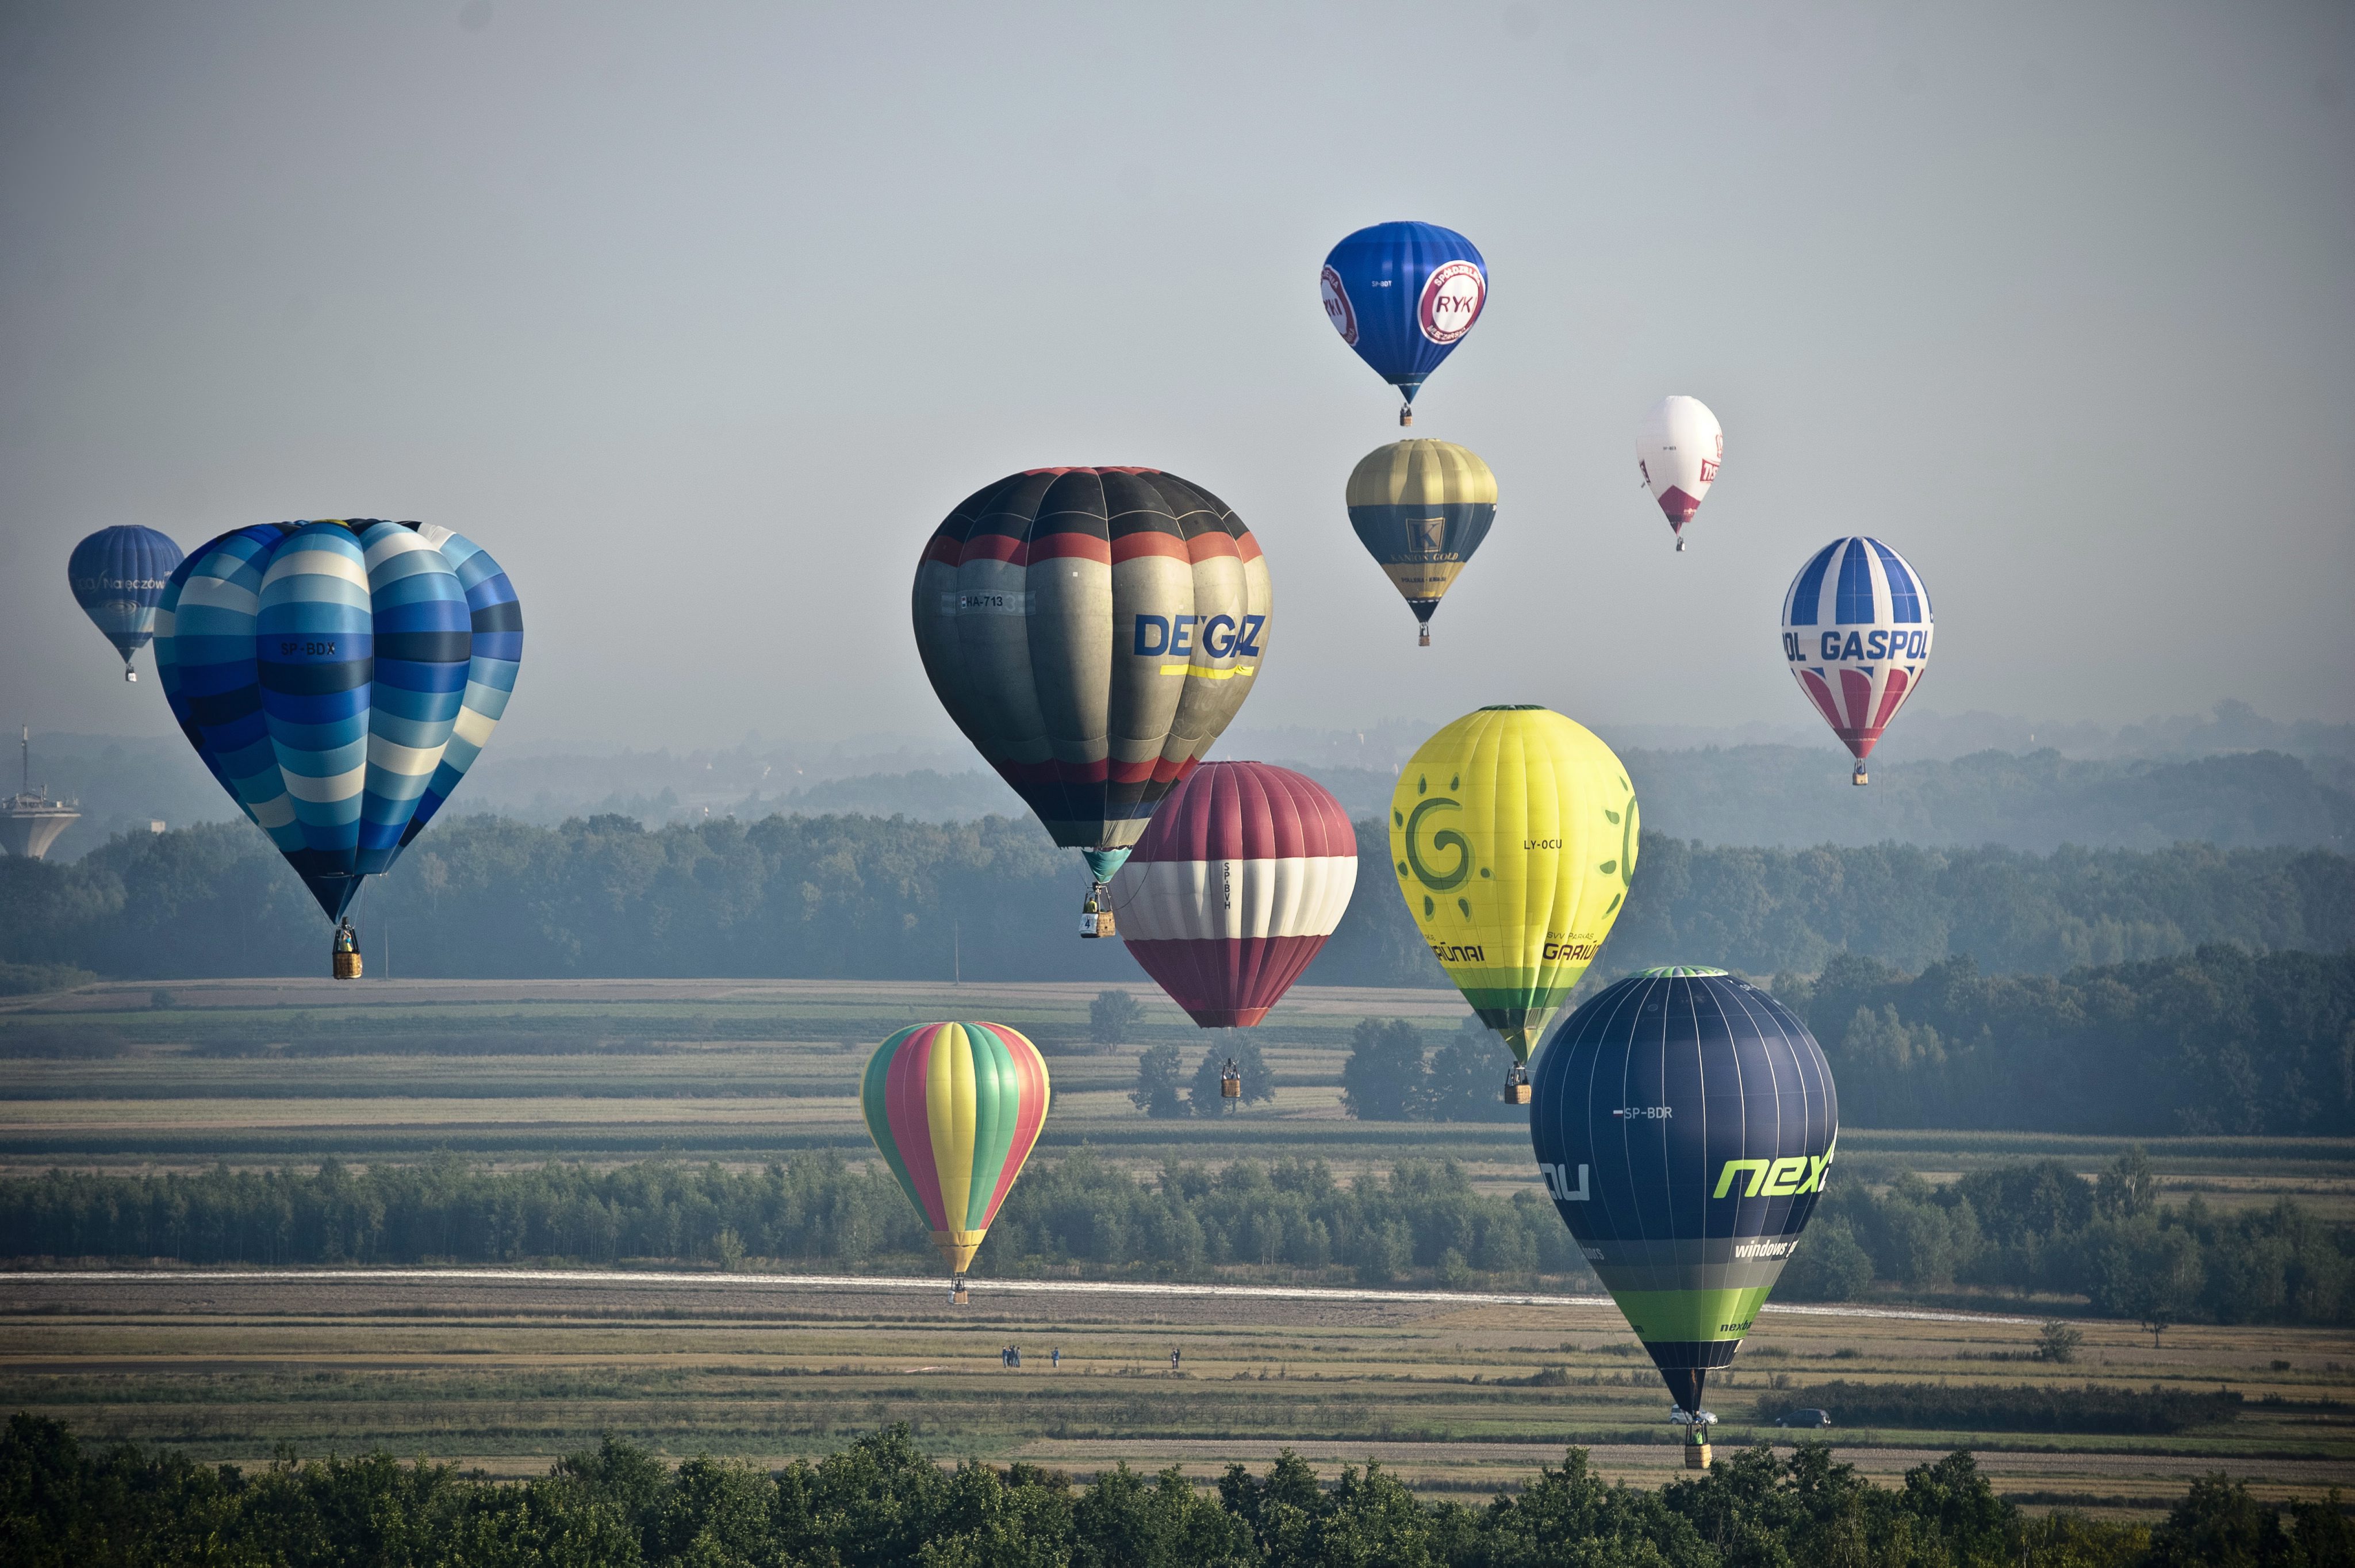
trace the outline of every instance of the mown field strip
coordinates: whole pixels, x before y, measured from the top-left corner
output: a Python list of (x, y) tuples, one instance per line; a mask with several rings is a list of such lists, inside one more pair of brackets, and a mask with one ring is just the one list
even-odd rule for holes
[[(553, 1285), (584, 1287), (706, 1288), (784, 1292), (835, 1289), (942, 1291), (944, 1283), (939, 1277), (741, 1274), (721, 1275), (645, 1271), (425, 1268), (319, 1269), (26, 1271), (0, 1275), (0, 1288), (16, 1282), (138, 1285), (226, 1283), (368, 1283), (410, 1281)], [(1348, 1290), (1327, 1287), (976, 1278), (973, 1289), (1009, 1294), (1154, 1297), (1205, 1297), (1373, 1304), (1392, 1302), (1478, 1307), (1512, 1306), (1602, 1307), (1614, 1305), (1608, 1296), (1430, 1291)], [(1854, 1307), (1768, 1306), (1763, 1311), (1795, 1315), (1908, 1321), (2033, 1325), (2037, 1318), (1991, 1314)]]

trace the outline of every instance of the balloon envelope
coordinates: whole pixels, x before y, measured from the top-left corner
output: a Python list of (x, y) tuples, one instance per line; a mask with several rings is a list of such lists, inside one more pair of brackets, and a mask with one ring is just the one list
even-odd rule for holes
[(1481, 254), (1464, 235), (1433, 224), (1393, 220), (1360, 229), (1342, 240), (1326, 258), (1319, 283), (1328, 319), (1342, 337), (1380, 377), (1401, 389), (1409, 405), (1424, 379), (1444, 360), (1476, 321), (1485, 304), (1487, 282)]
[(932, 1230), (934, 1243), (954, 1274), (964, 1275), (1042, 1129), (1051, 1092), (1043, 1058), (1030, 1040), (1005, 1025), (976, 1022), (940, 1022), (912, 1026), (890, 1037), (872, 1053), (862, 1082), (861, 1106), (871, 1136), (900, 1185)]
[(182, 561), (182, 552), (168, 536), (141, 526), (115, 526), (98, 530), (79, 542), (69, 560), (69, 579), (76, 601), (99, 630), (117, 649), (127, 669), (137, 651), (148, 643), (154, 632), (155, 614), (170, 576)]
[(504, 711), (519, 665), (523, 626), (513, 586), (486, 551), (447, 529), (413, 523), (360, 519), (260, 525), (220, 536), (188, 557), (169, 579), (155, 627), (159, 679), (180, 727), (216, 777), (295, 868), (331, 920), (344, 914), (367, 876), (387, 870), (463, 778)]
[(937, 696), (963, 732), (1036, 813), (1058, 845), (1088, 850), (1100, 879), (1108, 879), (1167, 792), (1192, 771), (1248, 697), (1269, 643), (1272, 591), (1258, 543), (1239, 517), (1214, 496), (1170, 474), (1138, 468), (1063, 468), (1022, 472), (986, 487), (959, 505), (931, 536), (916, 572), (911, 608), (918, 649)]
[(1530, 1132), (1541, 1177), (1582, 1252), (1647, 1348), (1682, 1410), (1697, 1413), (1709, 1371), (1729, 1365), (1824, 1191), (1838, 1134), (1837, 1095), (1824, 1055), (1805, 1025), (1766, 993), (1715, 968), (1650, 969), (1604, 988), (1560, 1022), (1548, 1037), (1535, 1074)]
[(1896, 551), (1875, 539), (1859, 536), (1836, 539), (1807, 560), (1787, 593), (1783, 616), (1783, 644), (1786, 663), (1804, 691), (1859, 763), (1869, 755), (1895, 714), (1918, 687), (1930, 653), (1934, 626), (1931, 600), (1916, 571)]
[(1723, 454), (1723, 432), (1714, 414), (1697, 399), (1680, 395), (1665, 398), (1646, 417), (1639, 431), (1637, 448), (1640, 473), (1672, 528), (1680, 538), (1682, 527), (1692, 519), (1716, 477)]
[(1476, 454), (1452, 443), (1410, 439), (1379, 448), (1359, 462), (1347, 485), (1346, 502), (1353, 529), (1422, 623), (1428, 623), (1439, 602), (1488, 532), (1497, 512), (1497, 490), (1494, 475)]
[(1207, 763), (1169, 795), (1112, 886), (1127, 950), (1161, 987), (1202, 1028), (1249, 1027), (1258, 1024), (1323, 947), (1347, 908), (1357, 878), (1356, 840), (1346, 812), (1329, 792), (1302, 774), (1261, 762)]
[(1638, 846), (1638, 812), (1624, 766), (1605, 744), (1574, 721), (1538, 706), (1486, 707), (1450, 724), (1425, 741), (1402, 771), (1393, 795), (1389, 838), (1391, 862), (1411, 914), (1433, 954), (1486, 1026), (1500, 1034), (1518, 1062), (1527, 1062), (1540, 1030), (1576, 985), (1611, 929), (1629, 887)]

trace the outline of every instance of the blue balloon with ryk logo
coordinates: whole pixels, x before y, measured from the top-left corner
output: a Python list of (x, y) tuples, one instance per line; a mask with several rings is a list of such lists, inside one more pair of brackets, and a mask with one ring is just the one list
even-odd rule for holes
[(69, 586), (79, 605), (122, 655), (126, 681), (137, 678), (131, 664), (135, 654), (150, 641), (166, 582), (183, 560), (182, 552), (169, 536), (140, 525), (105, 527), (79, 542), (69, 561)]
[(1403, 393), (1399, 423), (1412, 424), (1412, 401), (1422, 384), (1475, 325), (1485, 304), (1487, 283), (1484, 259), (1464, 235), (1433, 224), (1393, 220), (1360, 229), (1345, 238), (1327, 256), (1321, 273), (1320, 291), (1328, 319), (1343, 338), (1376, 372)]

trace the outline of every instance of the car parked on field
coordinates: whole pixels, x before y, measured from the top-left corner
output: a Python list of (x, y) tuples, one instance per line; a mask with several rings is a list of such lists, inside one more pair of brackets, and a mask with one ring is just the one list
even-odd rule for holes
[(1775, 1420), (1774, 1425), (1781, 1427), (1823, 1428), (1831, 1426), (1833, 1423), (1828, 1412), (1820, 1408), (1805, 1407), (1792, 1410)]

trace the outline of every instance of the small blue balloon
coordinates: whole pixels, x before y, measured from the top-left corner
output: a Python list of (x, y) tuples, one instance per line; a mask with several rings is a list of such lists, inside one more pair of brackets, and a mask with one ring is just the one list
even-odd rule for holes
[(1485, 263), (1477, 249), (1463, 235), (1432, 224), (1394, 220), (1361, 229), (1345, 238), (1327, 256), (1319, 281), (1324, 306), (1335, 329), (1379, 375), (1403, 392), (1401, 424), (1412, 423), (1412, 401), (1423, 383), (1476, 323), (1485, 304), (1487, 287)]
[(134, 655), (150, 641), (165, 584), (183, 559), (177, 545), (165, 534), (143, 526), (115, 526), (98, 530), (77, 544), (69, 560), (69, 581), (77, 603), (122, 656), (127, 678), (135, 678), (129, 668)]

